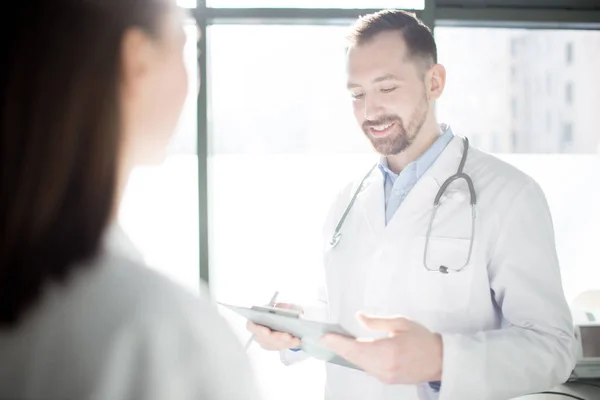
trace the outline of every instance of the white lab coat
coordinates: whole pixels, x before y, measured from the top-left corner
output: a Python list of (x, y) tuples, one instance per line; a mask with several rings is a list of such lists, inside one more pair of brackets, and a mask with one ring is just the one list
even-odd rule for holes
[(121, 230), (114, 227), (107, 236), (107, 243), (89, 268), (81, 269), (64, 285), (52, 287), (18, 327), (10, 331), (0, 331), (0, 399), (120, 400), (142, 399), (147, 400), (258, 400), (257, 390), (249, 363), (241, 345), (204, 293), (198, 298), (145, 266), (139, 255)]
[[(327, 245), (337, 223), (358, 185), (358, 181), (345, 188), (334, 203), (324, 228), (324, 260), (326, 293), (321, 300), (326, 307), (328, 320), (340, 323), (356, 335), (374, 337), (379, 334), (368, 331), (357, 322), (355, 315), (359, 310), (378, 315), (402, 315), (418, 321), (433, 331), (441, 332), (443, 340), (443, 366), (442, 389), (437, 395), (426, 385), (385, 385), (364, 373), (327, 363), (326, 400), (411, 400), (415, 399), (464, 400), (503, 400), (550, 388), (567, 380), (575, 364), (575, 346), (571, 315), (563, 293), (550, 213), (542, 190), (530, 177), (502, 161), (474, 148), (470, 148), (464, 171), (472, 177), (477, 195), (477, 208), (474, 247), (470, 262), (463, 271), (447, 275), (426, 271), (423, 265), (424, 242), (435, 196), (441, 184), (458, 169), (464, 142), (455, 136), (440, 156), (413, 188), (387, 226), (385, 222), (383, 175), (377, 170), (373, 171), (342, 228), (342, 239), (334, 249)], [(460, 267), (467, 258), (471, 225), (468, 188), (462, 179), (447, 189), (433, 227), (428, 260), (432, 269), (442, 264), (452, 268)], [(289, 364), (304, 358), (304, 354), (285, 351), (282, 355), (284, 363)]]

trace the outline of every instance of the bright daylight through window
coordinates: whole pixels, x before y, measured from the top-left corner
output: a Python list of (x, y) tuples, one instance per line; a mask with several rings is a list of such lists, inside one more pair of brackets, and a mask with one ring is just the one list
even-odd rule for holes
[[(377, 158), (353, 120), (350, 99), (345, 89), (343, 38), (345, 27), (333, 26), (214, 26), (208, 30), (208, 71), (211, 111), (209, 122), (209, 206), (211, 288), (218, 301), (237, 303), (266, 303), (275, 290), (281, 291), (281, 300), (303, 301), (312, 294), (312, 286), (319, 274), (320, 228), (334, 194), (347, 180), (362, 176)], [(448, 69), (447, 87), (437, 109), (439, 120), (449, 123), (457, 134), (468, 136), (473, 144), (494, 153), (532, 174), (545, 189), (557, 229), (557, 244), (568, 298), (585, 289), (589, 281), (600, 278), (591, 266), (600, 264), (600, 254), (593, 238), (600, 237), (600, 182), (596, 177), (600, 169), (598, 155), (600, 114), (592, 109), (600, 103), (600, 78), (593, 71), (600, 69), (600, 32), (438, 27), (436, 31), (440, 60)], [(322, 366), (316, 362), (294, 366), (294, 374), (285, 371), (276, 354), (261, 352), (256, 346), (249, 350), (269, 399), (292, 398), (299, 399), (322, 397)], [(248, 336), (239, 317), (225, 313), (244, 341)], [(308, 384), (295, 385), (300, 380)]]
[(197, 46), (197, 27), (192, 23), (185, 27), (187, 39), (184, 51), (185, 62), (189, 77), (189, 91), (179, 124), (171, 145), (168, 158), (162, 165), (155, 167), (137, 168), (133, 173), (125, 193), (120, 212), (120, 222), (131, 238), (140, 249), (149, 265), (196, 293), (199, 285), (199, 268), (198, 249), (199, 235), (196, 143), (197, 133), (197, 93), (198, 85)]
[[(353, 118), (350, 97), (345, 89), (344, 36), (351, 21), (335, 25), (259, 25), (213, 24), (207, 28), (208, 150), (208, 215), (209, 240), (210, 286), (217, 301), (242, 304), (265, 304), (278, 289), (281, 301), (310, 301), (320, 274), (321, 225), (335, 194), (347, 181), (362, 176), (377, 158)], [(544, 189), (552, 212), (565, 291), (569, 300), (600, 279), (600, 250), (596, 243), (600, 233), (600, 130), (600, 90), (600, 31), (440, 27), (435, 29), (440, 61), (447, 69), (447, 88), (437, 106), (438, 121), (449, 123), (456, 134), (467, 136), (473, 145), (497, 155), (532, 175)], [(185, 57), (190, 75), (190, 93), (168, 159), (162, 166), (135, 170), (121, 210), (120, 220), (152, 266), (195, 292), (199, 286), (198, 247), (199, 240), (197, 154), (197, 28), (189, 24)], [(263, 352), (255, 344), (249, 351), (267, 400), (322, 398), (323, 365), (310, 360), (286, 370), (275, 353)], [(366, 5), (365, 1), (275, 1), (209, 0), (208, 7), (281, 7), (354, 8)], [(248, 338), (242, 318), (221, 310), (243, 342)], [(399, 4), (412, 9), (423, 9), (423, 0), (407, 0)], [(399, 6), (398, 2), (380, 0), (367, 7)], [(179, 6), (195, 8), (196, 0), (178, 0)]]

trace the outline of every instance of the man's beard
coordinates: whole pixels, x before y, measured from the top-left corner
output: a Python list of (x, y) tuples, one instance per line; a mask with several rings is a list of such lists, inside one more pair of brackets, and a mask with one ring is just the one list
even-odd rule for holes
[[(407, 125), (405, 125), (403, 120), (398, 115), (385, 115), (374, 121), (368, 120), (362, 124), (363, 131), (370, 141), (374, 149), (380, 154), (384, 156), (399, 154), (407, 149), (420, 131), (425, 122), (429, 107), (427, 99), (424, 95), (422, 99), (419, 103), (410, 117)], [(382, 138), (374, 137), (369, 128), (373, 126), (386, 125), (396, 123), (393, 127), (394, 131)]]

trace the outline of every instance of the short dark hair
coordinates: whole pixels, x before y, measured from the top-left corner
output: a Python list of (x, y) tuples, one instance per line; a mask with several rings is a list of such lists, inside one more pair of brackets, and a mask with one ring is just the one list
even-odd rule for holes
[(413, 13), (402, 10), (387, 9), (362, 16), (353, 24), (347, 38), (351, 45), (359, 45), (369, 42), (377, 35), (383, 32), (396, 31), (400, 33), (406, 43), (408, 51), (410, 57), (421, 57), (425, 60), (430, 60), (437, 64), (437, 49), (432, 31)]
[(142, 29), (152, 36), (158, 34), (160, 18), (168, 8), (165, 0), (34, 0), (16, 2), (8, 13), (0, 18), (3, 28), (0, 38), (0, 181), (0, 327), (16, 326), (23, 316), (41, 297), (49, 283), (64, 281), (74, 269), (90, 264), (83, 262), (96, 254), (115, 207), (121, 146), (120, 79), (122, 38), (127, 30), (134, 27)]

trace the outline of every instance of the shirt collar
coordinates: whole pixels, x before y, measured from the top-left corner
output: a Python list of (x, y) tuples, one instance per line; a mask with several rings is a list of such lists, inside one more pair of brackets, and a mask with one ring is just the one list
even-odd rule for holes
[(398, 174), (396, 174), (392, 171), (389, 169), (389, 165), (386, 157), (385, 156), (381, 156), (378, 163), (378, 167), (384, 176), (388, 175), (394, 177)]
[[(435, 161), (445, 148), (447, 144), (451, 141), (454, 136), (450, 127), (446, 124), (441, 124), (442, 133), (430, 147), (418, 158), (414, 161), (408, 164), (403, 171), (414, 169), (418, 180), (425, 172)], [(378, 166), (384, 177), (388, 176), (391, 178), (395, 178), (399, 175), (389, 169), (389, 165), (386, 157), (381, 155)]]

